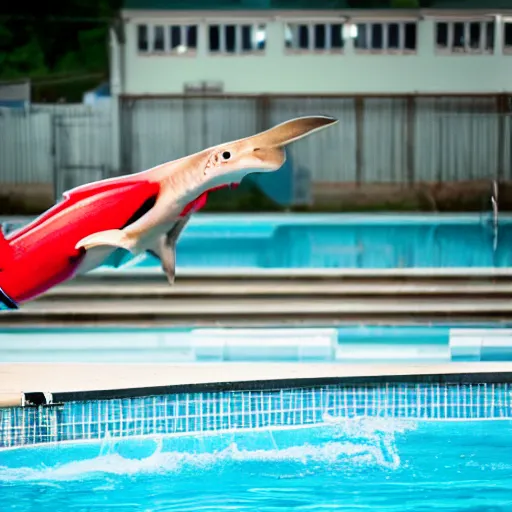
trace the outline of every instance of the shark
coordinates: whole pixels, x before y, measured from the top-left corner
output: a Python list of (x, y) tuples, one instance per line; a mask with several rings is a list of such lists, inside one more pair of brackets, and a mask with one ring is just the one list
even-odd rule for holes
[(339, 121), (329, 116), (312, 115), (291, 119), (255, 135), (218, 145), (137, 173), (98, 181), (80, 186), (65, 192), (59, 202), (24, 227), (8, 235), (0, 231), (0, 304), (5, 309), (18, 309), (22, 303), (35, 299), (55, 286), (92, 270), (110, 260), (116, 267), (126, 252), (135, 255), (149, 253), (158, 258), (169, 283), (174, 283), (176, 270), (176, 242), (193, 214), (205, 206), (208, 196), (212, 191), (226, 187), (236, 187), (246, 175), (255, 172), (273, 172), (281, 168), (286, 160), (286, 146), (296, 141), (335, 124)]

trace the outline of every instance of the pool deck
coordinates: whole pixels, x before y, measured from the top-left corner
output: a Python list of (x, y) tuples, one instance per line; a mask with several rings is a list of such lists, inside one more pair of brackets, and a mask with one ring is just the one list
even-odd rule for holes
[(26, 396), (37, 394), (54, 397), (54, 401), (87, 399), (114, 398), (181, 392), (187, 389), (205, 390), (275, 388), (341, 381), (355, 383), (364, 379), (388, 383), (390, 379), (411, 381), (426, 380), (431, 382), (450, 381), (462, 383), (503, 382), (512, 382), (512, 362), (496, 363), (490, 362), (443, 364), (394, 364), (369, 365), (298, 363), (242, 363), (128, 364), (98, 364), (94, 363), (72, 364), (66, 363), (0, 364), (0, 407), (13, 407), (26, 405)]

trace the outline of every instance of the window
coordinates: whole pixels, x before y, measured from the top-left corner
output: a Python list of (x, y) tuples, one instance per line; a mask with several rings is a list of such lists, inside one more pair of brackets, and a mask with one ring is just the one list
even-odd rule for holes
[(416, 51), (417, 45), (417, 23), (405, 23), (405, 28), (404, 26), (405, 32), (404, 49), (407, 51)]
[(164, 33), (164, 26), (159, 25), (153, 27), (153, 51), (158, 52), (163, 52), (165, 48)]
[(195, 52), (197, 49), (197, 25), (172, 25), (168, 27), (169, 39), (169, 48), (171, 53), (183, 54), (189, 52)]
[(264, 25), (242, 25), (242, 51), (246, 52), (255, 50), (258, 51), (264, 51), (266, 44), (266, 33)]
[(148, 29), (147, 25), (138, 25), (137, 28), (137, 36), (138, 40), (137, 45), (139, 52), (147, 52), (148, 50)]
[(391, 23), (387, 25), (387, 38), (388, 48), (398, 50), (400, 46), (400, 27), (398, 23)]
[(169, 26), (159, 25), (138, 25), (137, 29), (138, 45), (138, 51), (146, 53), (183, 54), (197, 51), (197, 25), (173, 25)]
[(235, 54), (264, 52), (266, 44), (266, 26), (261, 24), (226, 24), (224, 25), (210, 25), (208, 28), (208, 35), (209, 51), (212, 53)]
[(227, 25), (224, 27), (225, 41), (225, 50), (229, 53), (235, 53), (237, 45), (237, 33), (235, 25)]
[(297, 24), (287, 24), (285, 27), (285, 48), (294, 51), (299, 52), (312, 51), (316, 52), (337, 51), (341, 51), (344, 45), (343, 30), (343, 24), (339, 23), (314, 23), (310, 24), (301, 23)]
[(435, 22), (435, 38), (436, 50), (440, 53), (447, 53), (486, 54), (492, 54), (494, 51), (494, 39), (495, 25), (494, 21), (474, 21)]
[(220, 51), (220, 27), (217, 25), (211, 25), (209, 28), (209, 48), (211, 52), (215, 52)]
[(415, 53), (417, 45), (417, 24), (414, 22), (393, 22), (381, 23), (372, 22), (368, 23), (358, 23), (352, 26), (351, 36), (354, 40), (354, 49), (359, 52), (380, 53)]
[(504, 51), (507, 53), (511, 53), (512, 55), (512, 22), (505, 22), (504, 24), (504, 28), (503, 41)]

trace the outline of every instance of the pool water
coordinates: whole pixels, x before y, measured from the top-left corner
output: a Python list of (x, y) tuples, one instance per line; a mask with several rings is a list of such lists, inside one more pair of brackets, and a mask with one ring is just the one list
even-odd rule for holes
[(412, 511), (495, 512), (512, 510), (512, 420), (462, 421), (423, 421), (368, 418), (333, 420), (320, 426), (292, 429), (278, 429), (222, 434), (184, 435), (43, 446), (0, 451), (0, 493), (3, 511), (133, 511), (188, 511), (215, 512), (229, 510), (263, 512), (294, 510), (313, 512), (329, 510), (408, 512)]
[[(289, 217), (284, 215), (277, 219), (255, 216), (237, 221), (233, 219), (220, 219), (216, 225), (202, 218), (193, 220), (180, 237), (177, 247), (177, 267), (276, 268), (396, 268), (468, 267), (506, 267), (512, 265), (512, 223), (508, 218), (501, 220), (496, 231), (488, 218), (477, 215), (469, 216), (375, 216), (362, 215), (323, 217), (318, 218), (307, 215)], [(127, 254), (124, 260), (137, 267), (159, 267), (159, 262), (152, 256), (143, 256), (133, 260)]]

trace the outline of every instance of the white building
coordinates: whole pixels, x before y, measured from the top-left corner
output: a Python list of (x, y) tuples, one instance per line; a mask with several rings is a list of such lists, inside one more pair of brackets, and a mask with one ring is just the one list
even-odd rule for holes
[[(112, 30), (112, 93), (134, 96), (166, 96), (204, 90), (233, 95), (272, 94), (354, 95), (451, 94), (498, 94), (512, 91), (512, 1), (508, 10), (491, 1), (481, 0), (482, 8), (474, 9), (439, 8), (446, 4), (439, 1), (430, 9), (397, 10), (313, 9), (303, 10), (278, 8), (279, 4), (292, 4), (283, 0), (227, 0), (224, 7), (212, 10), (212, 0), (188, 2), (177, 0), (126, 0), (117, 30)], [(179, 8), (193, 3), (194, 11)], [(309, 3), (322, 7), (324, 0)]]

